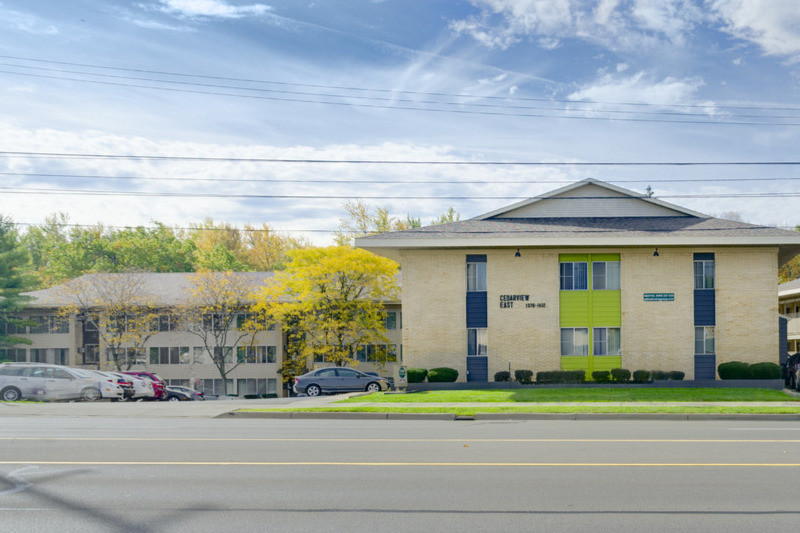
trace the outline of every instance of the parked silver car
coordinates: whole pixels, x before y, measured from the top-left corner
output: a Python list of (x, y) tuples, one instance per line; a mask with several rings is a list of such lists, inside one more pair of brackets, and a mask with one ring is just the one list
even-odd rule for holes
[(376, 392), (388, 390), (389, 386), (388, 380), (382, 377), (358, 371), (350, 368), (330, 367), (312, 371), (301, 376), (295, 377), (293, 388), (294, 392), (298, 394), (304, 393), (310, 396), (317, 396), (324, 394), (343, 392), (355, 392), (359, 391)]
[[(0, 367), (0, 398), (5, 401), (15, 401), (23, 399), (54, 400), (60, 400), (81, 399), (89, 401), (96, 401), (103, 397), (102, 389), (104, 386), (99, 378), (65, 366), (39, 363), (2, 363)], [(115, 396), (122, 398), (123, 392), (120, 387), (113, 385), (114, 393), (109, 392), (109, 397)]]

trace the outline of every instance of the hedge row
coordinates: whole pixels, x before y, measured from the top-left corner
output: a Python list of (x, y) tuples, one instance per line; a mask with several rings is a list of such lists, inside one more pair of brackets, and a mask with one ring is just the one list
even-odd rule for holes
[(738, 361), (731, 361), (718, 365), (717, 370), (719, 376), (721, 380), (734, 379), (781, 379), (781, 370), (778, 364), (770, 362), (763, 362), (750, 364)]
[(447, 367), (437, 367), (429, 370), (421, 368), (406, 368), (408, 383), (422, 383), (427, 377), (427, 381), (431, 383), (436, 382), (456, 382), (459, 372), (455, 369)]

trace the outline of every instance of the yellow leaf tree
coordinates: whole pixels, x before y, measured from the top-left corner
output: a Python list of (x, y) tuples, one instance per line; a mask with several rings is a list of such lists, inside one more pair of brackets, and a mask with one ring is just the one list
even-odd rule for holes
[[(98, 333), (99, 347), (106, 350), (107, 361), (116, 371), (129, 370), (134, 364), (145, 362), (144, 345), (157, 330), (153, 326), (159, 315), (159, 306), (155, 297), (147, 292), (146, 273), (97, 273), (82, 276), (63, 284), (61, 289), (70, 303), (61, 307), (59, 313), (66, 317), (74, 314), (91, 329)], [(100, 354), (87, 354), (86, 361), (93, 361), (100, 365)]]
[[(363, 250), (342, 246), (336, 247), (294, 250), (289, 253), (290, 261), (285, 271), (277, 272), (272, 282), (257, 297), (256, 309), (269, 315), (272, 320), (283, 324), (288, 343), (282, 369), (285, 378), (301, 371), (309, 360), (324, 361), (338, 366), (357, 365), (356, 353), (361, 347), (377, 344), (387, 344), (384, 303), (398, 298), (397, 263)], [(386, 362), (388, 351), (378, 351), (375, 359), (380, 363)]]
[(248, 272), (229, 272), (201, 271), (192, 276), (192, 285), (188, 290), (181, 305), (176, 309), (179, 319), (181, 329), (195, 336), (201, 341), (205, 354), (217, 368), (224, 387), (224, 394), (228, 395), (227, 376), (245, 360), (238, 356), (239, 348), (252, 346), (257, 333), (267, 328), (265, 319), (252, 311), (253, 295), (260, 285), (261, 280), (256, 281)]

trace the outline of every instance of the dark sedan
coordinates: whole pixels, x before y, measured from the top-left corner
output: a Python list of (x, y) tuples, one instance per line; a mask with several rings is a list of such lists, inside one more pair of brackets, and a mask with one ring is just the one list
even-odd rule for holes
[(301, 376), (295, 377), (293, 388), (294, 392), (298, 394), (304, 393), (309, 396), (318, 396), (322, 394), (365, 391), (370, 392), (377, 392), (390, 389), (388, 380), (382, 377), (348, 368), (331, 367), (315, 370)]

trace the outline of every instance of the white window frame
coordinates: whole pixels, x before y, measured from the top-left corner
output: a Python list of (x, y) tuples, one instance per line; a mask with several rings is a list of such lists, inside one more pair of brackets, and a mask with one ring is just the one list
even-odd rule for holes
[[(587, 326), (583, 328), (561, 328), (561, 356), (589, 356), (589, 330)], [(576, 344), (576, 334), (582, 336), (583, 344)], [(579, 353), (578, 348), (581, 348)]]
[(485, 292), (487, 289), (487, 262), (466, 262), (466, 269), (467, 291), (470, 292)]
[(694, 288), (710, 290), (715, 288), (715, 261), (706, 259), (702, 260), (694, 260)]
[[(621, 328), (617, 327), (595, 327), (593, 330), (593, 355), (598, 356), (621, 356)], [(614, 349), (613, 335), (616, 337), (616, 349)], [(613, 339), (610, 344), (609, 339)]]
[(487, 328), (467, 328), (467, 356), (488, 356), (488, 332)]
[[(559, 268), (560, 286), (560, 290), (565, 291), (577, 291), (588, 290), (588, 280), (589, 274), (587, 261), (562, 261)], [(578, 285), (582, 285), (580, 283), (576, 284), (576, 265), (582, 265), (583, 272), (584, 276), (583, 279), (578, 278), (578, 280), (583, 282), (582, 286), (575, 286)]]
[[(695, 355), (715, 355), (715, 326), (695, 326)], [(698, 350), (698, 346), (700, 346), (701, 350)]]
[[(620, 290), (620, 261), (598, 261), (592, 263), (592, 290)], [(598, 276), (598, 270), (602, 270), (602, 274)]]

